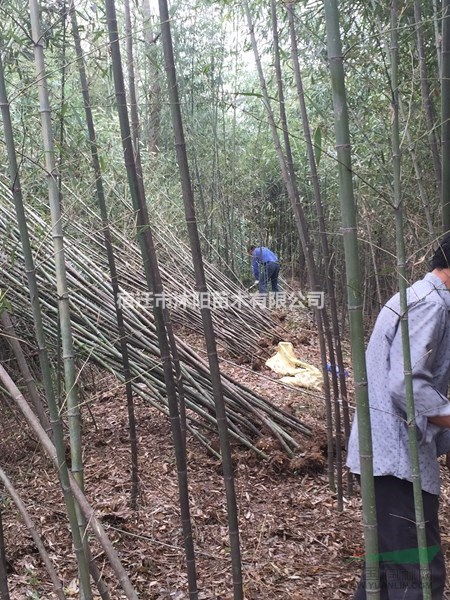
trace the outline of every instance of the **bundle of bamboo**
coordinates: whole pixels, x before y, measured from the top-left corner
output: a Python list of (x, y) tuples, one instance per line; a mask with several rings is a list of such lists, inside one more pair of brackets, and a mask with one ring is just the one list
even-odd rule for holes
[[(66, 235), (66, 260), (74, 341), (80, 357), (91, 360), (123, 380), (119, 337), (112, 294), (100, 240), (95, 233), (85, 231), (77, 224), (78, 236)], [(134, 392), (144, 398), (159, 410), (167, 413), (165, 386), (151, 307), (147, 302), (138, 302), (138, 295), (144, 293), (137, 249), (115, 230), (119, 273), (123, 291), (133, 296), (132, 300), (122, 303), (128, 339)], [(230, 434), (239, 442), (265, 456), (253, 443), (262, 431), (276, 436), (287, 453), (292, 455), (297, 447), (296, 433), (310, 435), (311, 431), (295, 418), (227, 377), (223, 376), (229, 422)], [(22, 252), (9, 191), (0, 185), (0, 230), (2, 237), (0, 273), (15, 315), (26, 322), (31, 319)], [(189, 421), (188, 429), (208, 447), (205, 431), (216, 430), (214, 399), (207, 365), (189, 346), (178, 339)], [(248, 354), (256, 350), (258, 337), (274, 324), (261, 309), (255, 309), (241, 291), (239, 295), (240, 302), (213, 310), (217, 332), (223, 344)], [(56, 340), (57, 324), (57, 299), (49, 227), (36, 210), (28, 209), (31, 242), (35, 253), (36, 275), (41, 289), (45, 328), (51, 340)], [(190, 278), (191, 268), (183, 257), (182, 245), (177, 239), (168, 244), (169, 234), (161, 229), (159, 233), (161, 246), (174, 248), (172, 262), (163, 269), (167, 294), (188, 294), (192, 299), (194, 286)], [(201, 327), (197, 309), (190, 301), (174, 307), (172, 313), (174, 320), (197, 329)], [(238, 289), (221, 274), (209, 267), (210, 289), (223, 294), (238, 294)], [(177, 264), (179, 270), (176, 278), (173, 271)]]
[[(235, 283), (211, 263), (205, 262), (205, 268), (210, 295), (208, 299), (213, 310), (213, 316), (217, 341), (235, 356), (251, 356), (261, 351), (258, 342), (262, 336), (271, 334), (277, 326), (277, 322), (261, 301), (258, 294), (251, 295), (246, 290)], [(196, 298), (194, 269), (189, 248), (185, 242), (175, 235), (174, 231), (160, 220), (157, 214), (152, 214), (154, 221), (153, 234), (161, 265), (161, 273), (167, 302), (171, 310), (172, 321), (194, 331), (202, 333), (203, 329), (201, 317)], [(114, 244), (118, 274), (123, 292), (129, 294), (128, 301), (139, 298), (145, 304), (148, 289), (145, 282), (141, 256), (138, 244), (130, 241), (130, 237), (117, 227), (110, 226)], [(77, 204), (81, 204), (86, 219), (84, 223), (72, 220), (67, 222), (65, 230), (99, 267), (103, 272), (107, 272), (108, 266), (104, 248), (101, 220), (96, 212), (92, 211), (79, 197), (73, 197)], [(134, 218), (131, 206), (124, 204), (124, 214), (129, 216), (128, 222), (133, 224)], [(73, 191), (67, 188), (65, 194), (73, 194)], [(130, 229), (129, 223), (125, 223), (125, 229)]]

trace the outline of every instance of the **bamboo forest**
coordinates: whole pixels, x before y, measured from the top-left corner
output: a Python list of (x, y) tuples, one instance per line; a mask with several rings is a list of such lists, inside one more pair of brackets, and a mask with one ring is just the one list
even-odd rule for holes
[(445, 562), (450, 556), (450, 295), (450, 98), (450, 0), (0, 0), (0, 600), (183, 600), (440, 600), (446, 597)]

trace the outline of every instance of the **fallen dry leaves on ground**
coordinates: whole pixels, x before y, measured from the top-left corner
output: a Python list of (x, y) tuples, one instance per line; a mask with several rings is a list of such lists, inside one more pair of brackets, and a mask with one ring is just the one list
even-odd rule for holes
[[(299, 415), (316, 432), (312, 440), (303, 439), (300, 460), (295, 469), (276, 449), (269, 463), (261, 462), (244, 449), (233, 446), (239, 512), (245, 593), (246, 600), (328, 600), (351, 598), (359, 578), (360, 558), (363, 552), (359, 494), (345, 500), (343, 513), (337, 512), (336, 495), (330, 491), (325, 470), (323, 400), (316, 394), (307, 394), (278, 385), (260, 363), (257, 372), (232, 362), (222, 362), (223, 369), (243, 383)], [(130, 469), (126, 402), (122, 387), (109, 375), (95, 372), (95, 382), (84, 392), (83, 431), (86, 490), (142, 600), (188, 599), (178, 502), (177, 477), (168, 419), (136, 397), (139, 449), (140, 489), (138, 511), (129, 509)], [(75, 564), (62, 497), (55, 480), (54, 470), (17, 416), (5, 408), (1, 430), (0, 453), (2, 464), (19, 491), (42, 536), (69, 598), (78, 596)], [(189, 482), (200, 600), (227, 600), (233, 598), (225, 500), (220, 465), (196, 440), (188, 439)], [(3, 513), (11, 599), (53, 599), (52, 588), (39, 557), (14, 505), (5, 498)], [(115, 600), (123, 598), (101, 549), (90, 534), (94, 555)], [(442, 522), (443, 544), (448, 556), (450, 552), (449, 503), (449, 477), (445, 475)], [(314, 334), (308, 331), (297, 348), (301, 357), (317, 365)]]

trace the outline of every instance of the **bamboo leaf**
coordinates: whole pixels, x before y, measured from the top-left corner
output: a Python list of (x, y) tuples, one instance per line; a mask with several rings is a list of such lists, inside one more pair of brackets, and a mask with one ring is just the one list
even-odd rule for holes
[(322, 154), (322, 128), (319, 126), (315, 129), (313, 138), (314, 140), (314, 144), (315, 154), (317, 166), (319, 166)]

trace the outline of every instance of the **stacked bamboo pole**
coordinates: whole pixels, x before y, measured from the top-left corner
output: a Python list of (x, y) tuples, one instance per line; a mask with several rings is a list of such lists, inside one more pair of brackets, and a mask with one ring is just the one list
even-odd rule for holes
[[(279, 325), (269, 309), (260, 304), (257, 294), (252, 295), (232, 281), (211, 263), (204, 263), (208, 286), (212, 296), (213, 317), (218, 343), (235, 356), (251, 356), (260, 352), (259, 342), (262, 336), (270, 336)], [(194, 269), (190, 255), (190, 250), (184, 241), (177, 237), (172, 229), (159, 219), (157, 214), (152, 214), (155, 223), (153, 232), (157, 251), (161, 262), (161, 272), (163, 285), (169, 299), (174, 301), (171, 307), (171, 318), (173, 322), (196, 332), (202, 333), (203, 327), (200, 311), (193, 304), (193, 299), (196, 298)], [(110, 224), (118, 276), (124, 291), (137, 295), (147, 293), (139, 247), (136, 243), (130, 242), (133, 232), (129, 236)], [(65, 232), (72, 235), (103, 270), (107, 269), (107, 263), (104, 253), (101, 219), (71, 190), (67, 187), (64, 193), (82, 206), (89, 225), (78, 222), (68, 222), (65, 227)], [(133, 216), (130, 205), (124, 205), (124, 211)], [(33, 199), (34, 203), (39, 199)]]
[[(91, 253), (89, 245), (66, 235), (66, 259), (73, 332), (77, 354), (82, 358), (91, 360), (122, 379), (122, 370), (119, 333), (117, 329), (113, 297), (104, 257), (94, 248)], [(296, 434), (310, 435), (311, 431), (297, 419), (244, 387), (237, 384), (229, 377), (223, 375), (223, 382), (231, 436), (239, 443), (254, 450), (262, 457), (267, 456), (254, 445), (258, 436), (269, 433), (275, 436), (288, 454), (293, 455), (298, 445)], [(134, 393), (146, 399), (151, 405), (167, 414), (166, 392), (151, 308), (144, 303), (123, 303), (127, 337), (131, 340), (129, 349)], [(189, 430), (209, 447), (206, 433), (217, 430), (213, 393), (207, 364), (189, 346), (178, 339), (177, 343), (180, 352), (182, 375), (185, 383)], [(19, 234), (14, 225), (14, 216), (9, 191), (0, 185), (0, 234), (3, 240), (3, 258), (0, 263), (0, 275), (9, 300), (14, 309), (14, 316), (27, 322), (31, 319)], [(35, 210), (28, 209), (31, 242), (35, 256), (37, 280), (41, 290), (45, 329), (50, 339), (56, 339), (57, 310), (51, 241), (48, 235), (49, 226)], [(129, 291), (138, 286), (139, 275), (132, 267), (132, 246), (128, 244), (126, 260), (121, 252), (117, 252), (118, 264), (124, 275), (128, 275), (127, 284)], [(242, 337), (240, 319), (233, 327), (233, 314), (240, 309), (235, 306), (226, 319), (230, 331), (234, 330), (236, 337)], [(258, 318), (258, 313), (248, 304), (241, 318)], [(195, 314), (195, 307), (187, 307), (185, 314)], [(220, 290), (220, 284), (216, 281), (215, 289)]]

